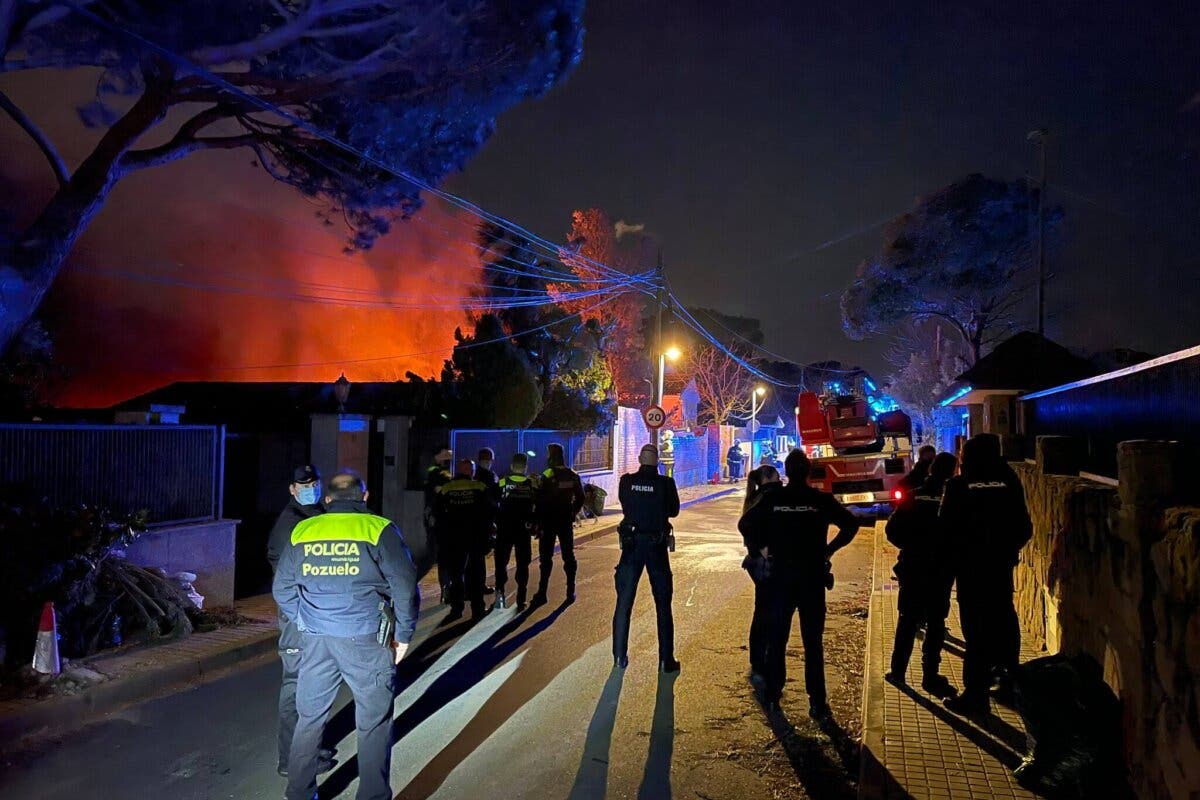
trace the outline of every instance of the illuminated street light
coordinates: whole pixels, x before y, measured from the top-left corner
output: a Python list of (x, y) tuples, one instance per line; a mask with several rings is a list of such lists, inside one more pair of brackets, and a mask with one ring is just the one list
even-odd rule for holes
[(681, 350), (675, 346), (671, 346), (666, 349), (663, 354), (668, 359), (672, 361), (676, 361), (682, 356)]

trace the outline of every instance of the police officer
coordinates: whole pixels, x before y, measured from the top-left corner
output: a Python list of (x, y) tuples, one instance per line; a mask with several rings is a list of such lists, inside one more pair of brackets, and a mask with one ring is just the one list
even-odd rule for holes
[(464, 599), (470, 603), (473, 618), (478, 619), (487, 614), (483, 599), (486, 576), (486, 561), (495, 514), (495, 506), (493, 496), (486, 486), (474, 478), (474, 464), (469, 458), (457, 461), (454, 478), (438, 488), (435, 511), (443, 544), (447, 551), (447, 565), (449, 581), (448, 598), (450, 613), (448, 620), (458, 619), (463, 615)]
[(426, 529), (428, 551), (435, 553), (439, 583), (441, 590), (441, 602), (447, 602), (450, 575), (446, 561), (450, 551), (441, 546), (441, 537), (435, 511), (438, 488), (452, 479), (451, 466), (453, 455), (452, 450), (446, 445), (436, 451), (432, 464), (427, 468), (424, 487), (424, 517)]
[(478, 451), (474, 476), (476, 480), (482, 483), (498, 497), (498, 478), (493, 469), (493, 465), (495, 457), (494, 452), (491, 448), (485, 447)]
[[(766, 593), (769, 560), (744, 537), (748, 553), (743, 562), (743, 568), (747, 570), (755, 587), (753, 612), (749, 634), (748, 648), (751, 667), (751, 681), (760, 685), (765, 681), (768, 628), (768, 601)], [(783, 486), (777, 470), (772, 466), (761, 466), (749, 472), (743, 508), (743, 515), (758, 502)]]
[(568, 603), (575, 601), (575, 583), (577, 567), (573, 541), (574, 520), (583, 506), (585, 498), (581, 480), (577, 473), (566, 467), (563, 446), (552, 442), (547, 449), (548, 468), (542, 473), (537, 492), (536, 502), (539, 525), (539, 584), (537, 592), (531, 600), (535, 606), (547, 603), (547, 589), (553, 566), (555, 543), (559, 543), (567, 584), (566, 599)]
[(508, 576), (508, 561), (515, 550), (515, 577), (517, 586), (516, 609), (519, 613), (525, 609), (530, 565), (532, 556), (532, 538), (537, 532), (535, 505), (537, 486), (536, 478), (527, 475), (528, 460), (525, 454), (517, 453), (512, 458), (509, 473), (498, 481), (500, 495), (495, 554), (495, 608), (504, 608), (506, 604), (505, 590)]
[(911, 471), (902, 478), (900, 482), (901, 489), (906, 492), (915, 492), (923, 483), (928, 475), (933, 461), (937, 454), (937, 449), (930, 445), (922, 445), (918, 451), (918, 460)]
[(342, 471), (331, 478), (326, 493), (327, 512), (303, 521), (291, 532), (290, 545), (282, 554), (272, 591), (282, 614), (296, 621), (302, 637), (302, 654), (296, 700), (298, 720), (289, 760), (286, 800), (309, 800), (314, 796), (319, 762), (319, 742), (342, 681), (348, 685), (354, 700), (357, 731), (358, 800), (391, 800), (389, 783), (395, 668), (407, 650), (418, 617), (417, 570), (397, 525), (366, 510), (366, 486), (357, 474)]
[(630, 620), (637, 589), (643, 570), (647, 571), (656, 608), (660, 670), (666, 673), (678, 672), (681, 664), (674, 658), (673, 641), (674, 627), (671, 607), (673, 588), (668, 552), (673, 547), (670, 519), (679, 515), (680, 503), (674, 479), (658, 473), (659, 455), (656, 445), (646, 444), (640, 451), (638, 472), (623, 475), (619, 483), (619, 499), (624, 517), (620, 525), (621, 555), (615, 574), (617, 597), (613, 620), (613, 650), (615, 666), (625, 668), (628, 664), (628, 644)]
[(1032, 525), (1019, 479), (1001, 456), (999, 439), (993, 434), (980, 434), (969, 439), (963, 447), (961, 473), (946, 482), (940, 513), (950, 541), (950, 555), (957, 586), (957, 595), (965, 643), (962, 695), (945, 700), (946, 708), (961, 714), (986, 714), (990, 708), (989, 690), (995, 670), (1011, 670), (1017, 666), (1020, 647), (1020, 629), (1013, 601), (1013, 573), (1021, 549), (1032, 537)]
[[(833, 553), (850, 543), (859, 528), (858, 520), (830, 495), (807, 485), (810, 462), (801, 450), (793, 450), (784, 461), (788, 484), (753, 505), (739, 521), (739, 530), (751, 547), (770, 561), (765, 590), (769, 611), (764, 698), (769, 710), (777, 710), (786, 678), (785, 652), (794, 613), (798, 611), (805, 656), (805, 679), (810, 716), (823, 723), (831, 719), (826, 693), (824, 670), (823, 637), (825, 618), (825, 592), (831, 577), (829, 561)], [(836, 538), (828, 542), (828, 528), (831, 523), (839, 528)]]
[(886, 536), (900, 550), (894, 571), (899, 580), (898, 614), (890, 671), (885, 678), (894, 684), (903, 685), (917, 630), (924, 624), (926, 630), (922, 647), (923, 689), (934, 696), (947, 697), (955, 693), (949, 682), (939, 671), (946, 631), (945, 620), (949, 612), (953, 574), (948, 563), (946, 538), (939, 511), (945, 483), (953, 475), (958, 461), (951, 453), (940, 453), (929, 464), (928, 475), (920, 486), (902, 498), (886, 524)]
[(731, 483), (735, 482), (741, 479), (742, 473), (742, 467), (744, 458), (741, 450), (739, 441), (735, 438), (727, 453), (726, 458)]
[[(278, 771), (281, 776), (287, 776), (289, 755), (297, 719), (296, 708), (296, 689), (301, 653), (301, 636), (294, 619), (288, 619), (279, 610), (278, 621), (280, 629), (278, 651), (282, 667), (282, 676), (279, 699)], [(284, 551), (290, 547), (291, 534), (297, 523), (323, 512), (320, 476), (314, 465), (303, 465), (293, 470), (289, 501), (278, 517), (269, 535), (267, 551), (267, 559), (273, 575)], [(334, 767), (334, 751), (322, 748), (320, 752), (318, 772), (325, 773)]]

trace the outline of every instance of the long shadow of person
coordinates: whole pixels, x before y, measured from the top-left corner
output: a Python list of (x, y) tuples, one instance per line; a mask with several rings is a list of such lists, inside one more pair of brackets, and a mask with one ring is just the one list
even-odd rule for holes
[(838, 762), (831, 759), (825, 751), (822, 740), (802, 734), (788, 719), (783, 710), (766, 711), (766, 717), (772, 731), (787, 757), (795, 775), (804, 788), (808, 797), (818, 800), (857, 800), (858, 795), (854, 779), (858, 773), (858, 747), (845, 731), (832, 720), (822, 726), (822, 732), (829, 737), (830, 742), (838, 757)]
[[(463, 655), (431, 683), (419, 699), (402, 711), (393, 723), (393, 742), (397, 742), (448, 704), (470, 689), (523, 645), (552, 625), (571, 604), (563, 603), (548, 615), (511, 638), (506, 638), (526, 621), (530, 612), (526, 611), (503, 624), (479, 645)], [(351, 756), (334, 771), (320, 787), (319, 796), (323, 798), (334, 797), (346, 789), (357, 774), (357, 756)], [(353, 719), (353, 708), (349, 706), (338, 715), (348, 712)]]
[(587, 800), (606, 797), (610, 747), (625, 671), (615, 666), (606, 681), (588, 727), (584, 748), (579, 767), (568, 800)]
[(659, 673), (648, 754), (641, 785), (638, 794), (639, 800), (668, 800), (672, 797), (670, 778), (675, 726), (674, 709), (674, 685), (679, 673)]
[(1018, 730), (993, 714), (978, 720), (978, 726), (966, 718), (958, 716), (932, 700), (922, 695), (910, 686), (900, 686), (900, 691), (907, 695), (917, 704), (948, 725), (1003, 765), (1011, 769), (1019, 763), (1026, 746), (1026, 737)]

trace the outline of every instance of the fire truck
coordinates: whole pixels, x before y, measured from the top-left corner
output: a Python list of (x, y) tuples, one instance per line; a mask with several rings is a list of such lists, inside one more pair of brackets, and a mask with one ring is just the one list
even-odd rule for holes
[(799, 395), (796, 414), (800, 446), (811, 459), (810, 485), (833, 494), (843, 505), (864, 506), (890, 505), (899, 499), (900, 481), (912, 468), (912, 423), (908, 415), (898, 409), (886, 410), (886, 404), (872, 394), (873, 386), (868, 378), (859, 378), (845, 386), (840, 382), (827, 383), (822, 393), (804, 392)]

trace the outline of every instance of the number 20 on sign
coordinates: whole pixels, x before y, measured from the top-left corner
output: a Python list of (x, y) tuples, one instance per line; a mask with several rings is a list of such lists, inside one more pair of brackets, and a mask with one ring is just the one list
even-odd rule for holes
[(643, 417), (646, 424), (649, 428), (654, 429), (660, 428), (665, 424), (666, 418), (665, 412), (660, 406), (652, 405), (643, 411)]

